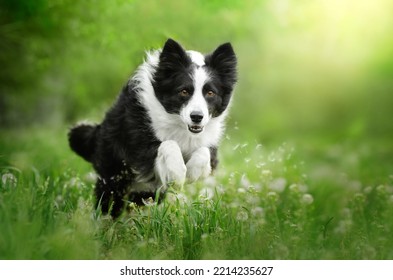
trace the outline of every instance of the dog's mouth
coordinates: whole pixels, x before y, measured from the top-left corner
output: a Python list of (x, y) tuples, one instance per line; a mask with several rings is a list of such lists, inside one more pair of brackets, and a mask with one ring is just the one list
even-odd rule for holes
[(188, 128), (190, 132), (195, 133), (199, 133), (203, 131), (203, 126), (199, 125), (189, 125)]

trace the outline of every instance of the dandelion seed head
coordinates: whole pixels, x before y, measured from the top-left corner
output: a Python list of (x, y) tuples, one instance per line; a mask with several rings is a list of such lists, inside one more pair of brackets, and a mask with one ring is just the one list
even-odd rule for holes
[(278, 194), (276, 192), (272, 191), (267, 193), (267, 198), (273, 201), (277, 201), (278, 199)]
[(385, 185), (379, 185), (379, 187), (378, 185), (376, 189), (377, 191), (377, 192), (381, 193), (385, 193), (387, 189)]
[(221, 228), (221, 227), (217, 227), (215, 230), (216, 233), (221, 233), (225, 231)]
[(271, 189), (273, 191), (280, 193), (284, 191), (286, 186), (287, 181), (286, 180), (285, 178), (279, 178), (275, 179), (269, 183), (269, 189)]
[(272, 171), (270, 170), (265, 169), (261, 171), (261, 174), (264, 178), (269, 179), (272, 177)]
[(17, 183), (17, 179), (14, 174), (10, 173), (5, 173), (3, 174), (1, 179), (4, 186), (7, 185), (11, 187), (16, 187)]
[(242, 187), (246, 188), (250, 186), (250, 182), (246, 175), (247, 174), (243, 174), (241, 178), (240, 183)]
[(365, 195), (361, 193), (356, 193), (354, 196), (355, 201), (359, 202), (360, 203), (364, 203), (366, 199)]
[(228, 205), (232, 208), (238, 208), (240, 205), (238, 201), (234, 201), (232, 202)]
[(263, 217), (265, 216), (265, 212), (263, 208), (261, 207), (257, 207), (259, 206), (252, 208), (251, 211), (252, 216), (257, 217)]
[(372, 192), (373, 188), (374, 187), (368, 186), (364, 188), (363, 192), (366, 194), (370, 194)]
[(209, 187), (213, 187), (217, 185), (217, 181), (215, 177), (211, 176), (209, 176), (205, 179), (204, 180), (204, 184)]
[(253, 195), (251, 194), (246, 197), (246, 201), (248, 204), (255, 205), (260, 203), (260, 199), (259, 196)]
[(237, 191), (239, 193), (246, 193), (246, 190), (243, 188), (238, 188)]
[(153, 206), (157, 204), (152, 197), (148, 197), (150, 198), (144, 199), (142, 197), (142, 201), (145, 206), (149, 207)]
[(86, 182), (91, 183), (95, 183), (97, 179), (97, 177), (96, 173), (92, 172), (87, 172), (89, 173), (85, 174), (84, 179)]
[(311, 205), (313, 203), (314, 199), (312, 195), (307, 193), (305, 194), (303, 194), (302, 199), (302, 203), (306, 204), (307, 205)]
[(334, 232), (340, 234), (344, 234), (349, 231), (352, 225), (352, 221), (350, 220), (344, 220), (339, 222), (337, 227), (334, 230)]
[(300, 192), (305, 193), (308, 191), (309, 187), (307, 185), (303, 184), (298, 184), (298, 188)]
[(299, 192), (299, 185), (297, 184), (292, 184), (289, 186), (289, 190), (292, 192)]
[(152, 245), (157, 244), (157, 241), (153, 238), (149, 238), (148, 241), (149, 244), (154, 244)]
[(237, 214), (236, 219), (239, 221), (244, 221), (248, 220), (248, 213), (244, 210), (240, 210)]
[(211, 200), (214, 196), (214, 190), (210, 188), (203, 188), (199, 193), (199, 197), (203, 200)]
[(179, 202), (180, 205), (185, 205), (188, 201), (188, 199), (186, 195), (182, 193), (168, 193), (167, 197), (167, 201), (174, 203)]

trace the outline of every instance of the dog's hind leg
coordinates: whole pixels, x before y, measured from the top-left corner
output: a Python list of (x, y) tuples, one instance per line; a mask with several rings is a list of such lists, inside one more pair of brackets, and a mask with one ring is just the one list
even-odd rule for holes
[(95, 191), (96, 197), (96, 208), (102, 207), (101, 208), (103, 214), (110, 214), (114, 218), (119, 217), (124, 207), (125, 203), (124, 199), (127, 189), (127, 182), (124, 180), (116, 180), (112, 178), (108, 179), (98, 178), (96, 185)]

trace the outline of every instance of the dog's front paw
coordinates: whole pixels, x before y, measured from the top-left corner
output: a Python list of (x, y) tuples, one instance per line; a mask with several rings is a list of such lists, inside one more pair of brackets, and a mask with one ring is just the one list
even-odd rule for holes
[(168, 140), (161, 143), (158, 149), (157, 156), (155, 163), (155, 169), (161, 184), (165, 187), (172, 185), (177, 188), (181, 188), (184, 184), (186, 176), (187, 169), (184, 163), (183, 157), (180, 148), (176, 142), (172, 140)]
[(199, 179), (205, 178), (210, 175), (211, 171), (210, 156), (210, 152), (208, 148), (206, 147), (201, 147), (193, 153), (190, 159), (187, 163), (186, 165), (187, 169), (187, 176), (186, 176), (189, 182), (193, 182)]

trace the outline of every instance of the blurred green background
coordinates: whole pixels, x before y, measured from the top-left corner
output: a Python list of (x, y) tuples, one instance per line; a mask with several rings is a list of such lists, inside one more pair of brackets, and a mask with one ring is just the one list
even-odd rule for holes
[(393, 128), (393, 0), (253, 0), (249, 1), (233, 0), (153, 1), (149, 0), (83, 1), (61, 0), (54, 1), (44, 0), (0, 0), (0, 129), (24, 129), (30, 126), (51, 127), (70, 125), (80, 119), (100, 120), (128, 78), (142, 61), (146, 50), (160, 48), (168, 37), (176, 39), (188, 48), (210, 53), (219, 43), (231, 41), (239, 58), (239, 79), (228, 127), (239, 127), (241, 137), (263, 142), (310, 138), (327, 139), (335, 141), (380, 138), (391, 141)]

